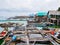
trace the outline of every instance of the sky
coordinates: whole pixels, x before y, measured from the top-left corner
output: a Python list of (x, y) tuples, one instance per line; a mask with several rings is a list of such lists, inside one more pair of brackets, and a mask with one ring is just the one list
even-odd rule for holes
[(60, 0), (0, 0), (0, 17), (5, 16), (6, 17), (15, 16), (26, 15), (40, 11), (46, 11), (53, 10), (57, 10), (58, 8), (59, 6), (60, 8)]

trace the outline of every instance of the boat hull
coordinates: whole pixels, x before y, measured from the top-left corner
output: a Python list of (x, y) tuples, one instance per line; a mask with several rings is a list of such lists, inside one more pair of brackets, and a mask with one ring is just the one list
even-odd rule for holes
[(60, 44), (60, 39), (52, 37), (56, 42)]

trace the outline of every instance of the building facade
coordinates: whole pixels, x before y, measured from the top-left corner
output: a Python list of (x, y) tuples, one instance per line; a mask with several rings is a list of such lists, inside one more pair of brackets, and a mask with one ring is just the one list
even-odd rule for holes
[(48, 21), (57, 25), (60, 25), (60, 11), (56, 11), (54, 10), (52, 11), (48, 11)]

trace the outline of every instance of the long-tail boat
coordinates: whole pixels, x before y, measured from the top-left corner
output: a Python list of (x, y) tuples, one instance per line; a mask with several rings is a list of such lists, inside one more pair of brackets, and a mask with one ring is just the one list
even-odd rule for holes
[(5, 38), (8, 33), (8, 31), (4, 30), (0, 33), (0, 39), (1, 39)]

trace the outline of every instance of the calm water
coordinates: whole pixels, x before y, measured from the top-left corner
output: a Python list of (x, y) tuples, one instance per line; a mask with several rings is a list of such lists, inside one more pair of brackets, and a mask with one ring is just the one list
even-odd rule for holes
[[(9, 23), (7, 22), (17, 23), (24, 24), (24, 26), (27, 25), (27, 21), (20, 21), (16, 20), (18, 21), (12, 20), (14, 21), (9, 20), (11, 21), (7, 20), (5, 21), (0, 21), (0, 23)], [(4, 29), (0, 27), (0, 32)], [(13, 30), (13, 27), (12, 27), (10, 28), (9, 29), (9, 30)], [(42, 29), (42, 27), (37, 27), (38, 29)]]
[[(24, 27), (27, 23), (27, 21), (11, 21), (7, 20), (5, 21), (0, 21), (0, 23), (5, 23), (12, 22), (17, 23), (24, 24)], [(0, 27), (0, 32), (3, 31), (3, 28)], [(12, 28), (9, 28), (9, 30), (13, 30), (13, 26)]]

